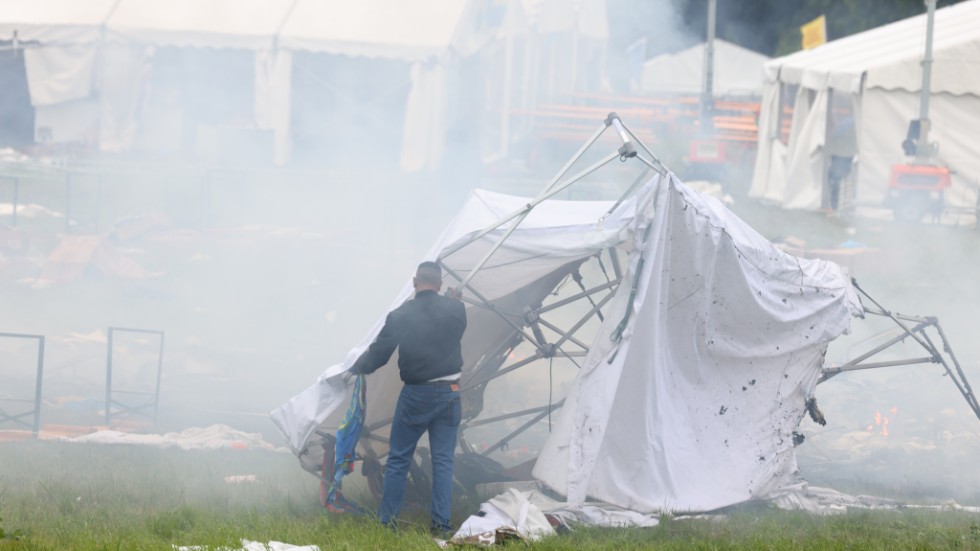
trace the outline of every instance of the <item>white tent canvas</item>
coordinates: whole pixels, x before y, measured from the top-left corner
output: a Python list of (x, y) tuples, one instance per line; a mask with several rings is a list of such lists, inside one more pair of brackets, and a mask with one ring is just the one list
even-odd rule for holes
[(0, 40), (10, 41), (16, 37), (20, 41), (38, 42), (43, 44), (60, 45), (91, 43), (101, 39), (102, 25), (119, 0), (0, 0)]
[[(706, 44), (702, 43), (675, 53), (659, 55), (644, 62), (641, 83), (641, 92), (648, 93), (701, 94), (703, 87), (704, 71), (704, 63)], [(714, 67), (712, 87), (714, 94), (722, 96), (761, 95), (762, 87), (763, 66), (770, 58), (764, 55), (721, 39), (715, 39), (714, 44)]]
[[(891, 166), (906, 161), (901, 146), (909, 121), (918, 117), (927, 17), (923, 14), (770, 61), (765, 67), (765, 85), (759, 123), (758, 152), (750, 195), (774, 201), (788, 208), (817, 209), (826, 203), (823, 190), (830, 157), (834, 149), (833, 128), (840, 122), (835, 116), (853, 120), (853, 131), (857, 204), (881, 205), (885, 197)], [(980, 1), (972, 0), (936, 10), (931, 80), (930, 115), (932, 126), (929, 140), (939, 143), (938, 162), (954, 170), (953, 187), (947, 194), (947, 206), (972, 209), (977, 203), (976, 182), (980, 181), (980, 164), (974, 140), (980, 111)], [(788, 143), (780, 139), (782, 105), (795, 107)]]
[[(834, 263), (813, 259), (799, 259), (782, 252), (734, 216), (718, 200), (701, 196), (670, 175), (651, 179), (634, 197), (615, 207), (607, 202), (547, 201), (536, 207), (474, 278), (464, 296), (470, 321), (464, 340), (463, 397), (464, 418), (499, 396), (483, 392), (488, 357), (516, 334), (501, 316), (524, 325), (527, 308), (545, 310), (554, 287), (581, 264), (612, 247), (626, 260), (616, 267), (622, 283), (605, 299), (595, 298), (605, 317), (589, 341), (589, 351), (535, 467), (533, 476), (580, 506), (589, 496), (632, 511), (704, 511), (755, 499), (772, 499), (800, 482), (795, 462), (793, 433), (804, 415), (805, 401), (814, 392), (828, 342), (848, 330), (851, 317), (862, 312), (847, 275)], [(314, 384), (271, 413), (273, 419), (306, 467), (319, 467), (317, 431), (328, 433), (336, 429), (338, 409), (349, 397), (341, 376), (380, 331), (384, 316), (342, 362), (327, 369)], [(455, 252), (451, 252), (493, 221), (528, 204), (528, 199), (477, 191), (425, 258), (440, 258), (450, 271), (465, 275), (506, 230), (500, 228)], [(399, 386), (397, 370), (388, 365), (368, 377), (367, 431), (360, 439), (364, 456), (381, 457), (387, 428), (377, 421), (389, 418)], [(408, 284), (391, 305), (393, 309), (412, 295)]]

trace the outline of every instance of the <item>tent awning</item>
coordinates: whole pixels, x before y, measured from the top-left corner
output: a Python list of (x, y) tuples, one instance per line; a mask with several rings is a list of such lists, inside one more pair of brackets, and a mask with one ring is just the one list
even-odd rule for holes
[(303, 50), (353, 56), (380, 57), (409, 60), (418, 60), (444, 52), (450, 47), (459, 23), (468, 4), (467, 0), (404, 0), (400, 2), (385, 0), (362, 0), (355, 2), (339, 0), (299, 0), (280, 32), (279, 39), (280, 47), (292, 50)]
[(110, 41), (181, 47), (237, 48), (257, 50), (279, 48), (355, 56), (378, 57), (413, 61), (444, 53), (452, 44), (470, 0), (362, 0), (354, 3), (337, 0), (175, 0), (165, 3), (149, 0), (0, 0), (0, 40), (11, 40), (15, 32), (20, 40), (46, 43), (93, 43), (105, 38)]
[[(927, 19), (924, 14), (833, 41), (813, 49), (802, 51), (771, 61), (765, 65), (766, 79), (818, 90), (828, 88), (853, 93), (861, 89), (862, 77), (866, 88), (900, 89), (916, 93), (921, 87), (921, 62), (924, 54)], [(977, 94), (980, 89), (980, 0), (971, 0), (936, 11), (933, 48), (934, 56), (932, 87), (933, 93)], [(964, 64), (973, 68), (964, 71)]]
[(51, 44), (68, 44), (98, 41), (101, 35), (101, 27), (118, 0), (0, 0), (0, 40), (12, 40), (15, 34), (20, 41), (35, 41)]
[(276, 34), (288, 15), (296, 0), (173, 0), (163, 3), (153, 0), (120, 0), (118, 7), (106, 23), (107, 39), (117, 42), (134, 42), (163, 46), (262, 49), (270, 49), (274, 46)]

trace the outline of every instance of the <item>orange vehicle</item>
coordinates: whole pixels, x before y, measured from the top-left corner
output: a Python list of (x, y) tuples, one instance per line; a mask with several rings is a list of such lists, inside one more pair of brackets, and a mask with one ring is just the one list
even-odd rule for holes
[(946, 167), (927, 163), (893, 164), (888, 185), (888, 195), (886, 203), (892, 210), (896, 221), (909, 222), (921, 221), (924, 215), (929, 214), (937, 219), (944, 208), (944, 191), (951, 186), (951, 171)]

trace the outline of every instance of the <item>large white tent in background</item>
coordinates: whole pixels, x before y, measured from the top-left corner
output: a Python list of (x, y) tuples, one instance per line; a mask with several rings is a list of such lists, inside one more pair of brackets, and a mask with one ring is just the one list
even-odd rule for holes
[(90, 43), (100, 39), (102, 25), (119, 0), (0, 0), (0, 40), (10, 41), (16, 38), (21, 41), (35, 41), (48, 44), (69, 44)]
[[(705, 42), (675, 53), (658, 55), (644, 62), (640, 90), (644, 93), (698, 94), (703, 90)], [(714, 74), (712, 90), (715, 94), (721, 96), (759, 96), (762, 92), (763, 65), (771, 59), (762, 54), (717, 38), (714, 42)]]
[[(775, 202), (787, 208), (816, 209), (826, 204), (825, 181), (836, 140), (856, 143), (854, 173), (857, 204), (881, 205), (885, 197), (891, 166), (905, 161), (901, 144), (911, 119), (917, 119), (927, 22), (925, 13), (771, 61), (765, 65), (765, 85), (759, 124), (758, 151), (750, 195)], [(980, 113), (980, 0), (971, 0), (936, 10), (930, 104), (931, 140), (939, 143), (938, 162), (954, 170), (953, 187), (945, 194), (948, 207), (975, 207), (980, 170), (977, 141)], [(781, 132), (787, 117), (785, 106), (793, 106), (788, 141)]]
[(100, 149), (124, 151), (133, 145), (140, 104), (144, 102), (155, 47), (254, 51), (254, 127), (273, 131), (277, 163), (285, 161), (289, 148), (292, 52), (303, 51), (353, 57), (392, 59), (405, 61), (405, 80), (413, 83), (406, 111), (404, 164), (410, 170), (437, 163), (442, 144), (438, 132), (421, 130), (441, 127), (446, 93), (444, 75), (446, 65), (453, 57), (454, 40), (474, 39), (459, 32), (474, 3), (464, 0), (430, 0), (346, 2), (339, 0), (185, 0), (163, 3), (146, 0), (41, 0), (29, 2), (0, 1), (0, 40), (19, 39), (24, 45), (32, 103), (38, 110), (39, 125), (62, 129), (48, 140), (72, 142), (98, 128)]

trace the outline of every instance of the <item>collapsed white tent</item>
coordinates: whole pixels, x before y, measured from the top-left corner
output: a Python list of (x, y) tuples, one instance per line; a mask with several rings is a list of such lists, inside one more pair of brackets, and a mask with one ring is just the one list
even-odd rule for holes
[[(835, 128), (851, 134), (845, 141), (856, 142), (856, 149), (844, 156), (854, 155), (857, 204), (881, 205), (885, 197), (891, 166), (905, 161), (901, 145), (910, 120), (917, 117), (926, 31), (926, 15), (920, 15), (770, 61), (765, 67), (765, 84), (759, 122), (758, 151), (750, 195), (779, 203), (786, 208), (816, 209), (827, 203), (823, 188), (835, 144)], [(980, 181), (980, 159), (976, 154), (975, 135), (980, 119), (980, 0), (969, 0), (936, 11), (930, 103), (930, 139), (939, 143), (938, 162), (955, 171), (952, 189), (945, 194), (948, 207), (973, 209), (977, 204), (976, 182)], [(787, 121), (791, 123), (788, 139), (780, 132)], [(786, 106), (793, 106), (791, 122), (786, 120)]]
[[(675, 53), (662, 54), (645, 61), (643, 65), (640, 90), (645, 93), (697, 94), (702, 93), (704, 76), (703, 72), (706, 44), (702, 43)], [(716, 96), (759, 96), (762, 92), (763, 65), (771, 58), (724, 40), (716, 39), (714, 43), (714, 54), (713, 91)]]
[[(585, 348), (589, 348), (553, 433), (546, 439), (533, 476), (579, 506), (591, 497), (635, 512), (705, 511), (754, 499), (770, 499), (799, 490), (793, 436), (821, 374), (822, 359), (829, 342), (849, 329), (850, 318), (863, 312), (848, 277), (838, 265), (821, 260), (796, 258), (782, 252), (732, 214), (717, 200), (699, 195), (665, 171), (652, 177), (622, 202), (532, 200), (476, 191), (425, 258), (439, 260), (448, 272), (447, 286), (464, 280), (469, 324), (464, 340), (462, 449), (469, 449), (465, 428), (496, 396), (482, 393), (494, 373), (510, 372), (531, 363), (525, 358), (505, 367), (504, 360), (521, 340), (535, 344), (537, 358), (548, 359), (548, 351), (571, 358), (575, 351), (562, 348), (587, 337), (574, 334), (581, 320), (552, 344), (526, 332), (571, 298), (552, 296), (559, 284), (583, 265), (606, 252), (616, 276), (581, 293), (596, 297), (593, 310), (606, 314)], [(315, 473), (322, 466), (321, 444), (339, 425), (338, 407), (349, 398), (341, 377), (377, 335), (386, 316), (382, 317), (343, 362), (328, 368), (313, 385), (270, 414), (305, 467)], [(358, 452), (370, 462), (382, 459), (399, 380), (397, 370), (389, 366), (369, 375), (367, 417)], [(471, 279), (467, 276), (497, 243), (500, 247)], [(412, 295), (407, 284), (391, 305), (392, 310)], [(520, 219), (521, 212), (528, 215), (517, 225), (506, 229), (493, 221)]]

